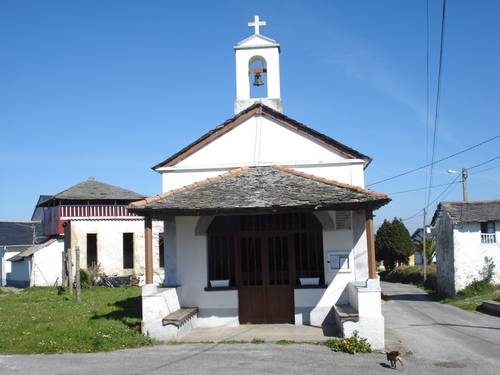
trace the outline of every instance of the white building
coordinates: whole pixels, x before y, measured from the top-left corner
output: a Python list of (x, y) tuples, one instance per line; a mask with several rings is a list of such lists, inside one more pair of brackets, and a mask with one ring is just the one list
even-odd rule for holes
[[(151, 220), (162, 220), (165, 224), (165, 289), (158, 290), (151, 284), (145, 286), (143, 292), (143, 332), (155, 338), (164, 339), (179, 337), (190, 327), (270, 323), (310, 324), (327, 328), (336, 324), (343, 334), (350, 335), (356, 329), (377, 348), (384, 347), (384, 319), (381, 313), (380, 287), (376, 272), (373, 235), (372, 212), (390, 201), (387, 195), (364, 189), (364, 170), (372, 160), (359, 152), (284, 115), (280, 96), (279, 43), (261, 35), (258, 28), (264, 24), (255, 17), (255, 34), (236, 44), (236, 89), (235, 116), (221, 124), (191, 144), (154, 167), (162, 175), (163, 193), (131, 204), (129, 210), (146, 218), (146, 279), (152, 284), (152, 273), (148, 253), (152, 247)], [(262, 97), (252, 97), (251, 84), (261, 85), (268, 90)], [(182, 311), (181, 306), (196, 307)]]
[(500, 199), (491, 201), (451, 202), (441, 202), (438, 206), (433, 218), (432, 223), (437, 240), (436, 251), (438, 292), (451, 296), (463, 289), (474, 280), (481, 280), (488, 259), (492, 260), (496, 266), (495, 282), (500, 284)]
[[(128, 204), (145, 196), (122, 188), (97, 181), (93, 177), (89, 179), (52, 196), (47, 196), (38, 203), (35, 213), (40, 217), (43, 235), (53, 237), (57, 236), (64, 237), (64, 249), (73, 249), (72, 258), (74, 264), (76, 247), (80, 247), (80, 265), (83, 270), (95, 265), (99, 265), (99, 270), (108, 276), (127, 276), (144, 274), (144, 218), (129, 212), (127, 208)], [(153, 258), (154, 272), (158, 275), (163, 275), (163, 254), (158, 251), (163, 235), (163, 223), (155, 220), (154, 227), (154, 245)]]

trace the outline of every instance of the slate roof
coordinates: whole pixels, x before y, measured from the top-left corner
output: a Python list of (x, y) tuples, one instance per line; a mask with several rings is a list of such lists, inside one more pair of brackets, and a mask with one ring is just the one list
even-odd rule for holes
[(17, 245), (24, 245), (33, 243), (33, 227), (38, 225), (40, 223), (32, 222), (0, 222), (0, 246)]
[(432, 220), (432, 226), (441, 212), (446, 213), (454, 223), (465, 222), (483, 222), (500, 220), (500, 200), (492, 200), (488, 201), (473, 201), (465, 202), (461, 201), (449, 202), (440, 202)]
[(46, 200), (38, 204), (38, 206), (45, 206), (50, 205), (51, 202), (55, 200), (64, 201), (64, 200), (73, 201), (82, 200), (86, 201), (111, 200), (134, 201), (145, 197), (145, 196), (135, 192), (116, 186), (97, 181), (92, 178), (90, 178), (65, 190), (53, 196), (51, 196)]
[(247, 108), (208, 132), (195, 141), (163, 161), (152, 167), (153, 170), (163, 167), (175, 165), (177, 163), (216, 139), (248, 119), (257, 114), (270, 118), (296, 130), (296, 131), (307, 134), (322, 143), (334, 148), (343, 154), (351, 158), (362, 159), (365, 161), (365, 168), (371, 162), (371, 158), (339, 142), (334, 139), (311, 128), (261, 103), (256, 103)]
[(198, 182), (188, 186), (135, 202), (129, 205), (129, 211), (143, 214), (146, 209), (153, 216), (160, 213), (174, 215), (193, 215), (265, 211), (274, 212), (288, 210), (301, 210), (351, 209), (366, 207), (378, 208), (391, 201), (387, 195), (358, 187), (318, 177), (280, 166), (241, 167), (224, 174)]
[(48, 246), (54, 242), (58, 240), (56, 239), (51, 239), (43, 243), (30, 246), (25, 249), (18, 254), (8, 259), (8, 261), (14, 262), (23, 260), (23, 259), (32, 255), (38, 251)]

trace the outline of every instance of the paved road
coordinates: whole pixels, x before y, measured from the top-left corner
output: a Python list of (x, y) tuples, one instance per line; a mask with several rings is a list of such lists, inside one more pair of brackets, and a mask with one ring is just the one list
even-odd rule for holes
[(400, 340), (404, 346), (412, 352), (415, 359), (420, 359), (441, 362), (445, 365), (451, 366), (460, 364), (492, 371), (496, 366), (496, 373), (500, 374), (500, 318), (487, 315), (476, 312), (468, 312), (455, 307), (431, 301), (421, 289), (410, 285), (391, 283), (382, 283), (383, 292), (387, 297), (387, 301), (382, 305), (386, 324), (386, 334), (389, 346), (391, 341)]
[[(133, 350), (124, 350), (107, 353), (15, 356), (0, 355), (0, 375), (17, 375), (100, 374), (111, 375), (208, 374), (212, 375), (247, 374), (347, 374), (391, 374), (398, 373), (386, 367), (384, 355), (378, 353), (354, 356), (342, 353), (333, 353), (323, 346), (315, 345), (294, 345), (282, 346), (270, 344), (185, 344), (181, 345), (157, 346)], [(418, 288), (397, 284), (383, 284), (383, 289), (390, 299), (383, 306), (388, 334), (392, 341), (398, 340), (415, 354), (405, 359), (405, 374), (479, 374), (484, 375), (500, 373), (500, 332), (500, 319), (464, 311), (430, 301)]]

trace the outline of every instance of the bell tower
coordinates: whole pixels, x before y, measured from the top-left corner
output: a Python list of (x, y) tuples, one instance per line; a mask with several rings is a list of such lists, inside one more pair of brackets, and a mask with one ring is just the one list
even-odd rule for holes
[(260, 34), (260, 27), (266, 26), (266, 22), (259, 19), (259, 16), (255, 16), (253, 22), (249, 22), (248, 26), (254, 28), (254, 34), (241, 41), (234, 47), (236, 60), (236, 98), (234, 108), (235, 115), (258, 101), (278, 111), (282, 112), (282, 106), (280, 94), (280, 68), (279, 64), (280, 46), (276, 41)]

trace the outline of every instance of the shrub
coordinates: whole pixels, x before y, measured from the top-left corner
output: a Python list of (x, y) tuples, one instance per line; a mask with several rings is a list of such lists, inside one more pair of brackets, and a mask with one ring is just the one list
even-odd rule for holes
[(494, 285), (486, 280), (474, 280), (469, 284), (462, 290), (457, 293), (457, 296), (464, 297), (471, 297), (487, 292), (491, 291), (494, 289)]
[(354, 331), (351, 337), (338, 339), (338, 338), (329, 339), (324, 343), (327, 347), (336, 352), (343, 352), (352, 354), (361, 353), (368, 353), (372, 352), (372, 349), (366, 338), (359, 337), (357, 331)]
[(410, 284), (414, 284), (419, 286), (423, 286), (428, 289), (432, 290), (436, 290), (437, 286), (436, 271), (436, 265), (427, 265), (427, 279), (424, 286), (423, 275), (423, 266), (416, 266), (398, 267), (390, 271), (382, 272), (380, 275), (382, 280), (392, 282), (397, 282)]
[(261, 344), (265, 343), (265, 340), (261, 338), (253, 338), (251, 341), (252, 344)]
[(90, 281), (90, 277), (89, 273), (85, 270), (84, 269), (80, 269), (80, 282), (81, 288), (89, 288), (91, 285)]

